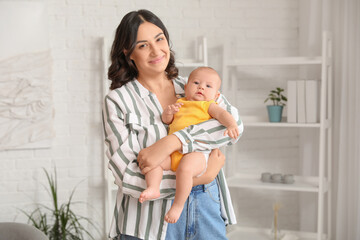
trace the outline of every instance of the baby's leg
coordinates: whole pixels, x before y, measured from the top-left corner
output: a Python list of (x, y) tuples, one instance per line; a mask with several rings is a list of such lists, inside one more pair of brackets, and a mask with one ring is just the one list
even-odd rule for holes
[(156, 198), (160, 197), (160, 185), (162, 178), (163, 174), (163, 170), (168, 170), (170, 169), (171, 161), (170, 157), (168, 157), (158, 166), (151, 170), (147, 173), (145, 174), (145, 178), (147, 185), (147, 189), (146, 189), (141, 193), (139, 198), (139, 202), (143, 203), (144, 201), (156, 199)]
[(177, 170), (176, 171), (176, 189), (175, 198), (171, 208), (165, 216), (165, 220), (170, 223), (175, 223), (180, 216), (183, 209), (185, 203), (191, 191), (193, 183), (193, 177), (199, 175), (206, 167), (206, 162), (204, 154), (199, 152), (195, 152), (184, 155), (181, 160)]

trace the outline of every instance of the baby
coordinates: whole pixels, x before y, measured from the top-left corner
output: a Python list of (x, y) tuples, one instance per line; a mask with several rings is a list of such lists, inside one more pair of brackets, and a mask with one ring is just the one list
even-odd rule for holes
[[(239, 134), (238, 126), (232, 115), (218, 105), (215, 101), (220, 94), (219, 91), (221, 84), (221, 79), (214, 69), (207, 67), (201, 67), (194, 70), (190, 75), (187, 83), (185, 86), (185, 98), (178, 99), (176, 103), (168, 106), (164, 111), (162, 115), (162, 121), (169, 125), (169, 135), (191, 125), (194, 125), (213, 118), (217, 119), (220, 123), (226, 127), (224, 134), (232, 138), (238, 138)], [(138, 201), (142, 202), (160, 197), (160, 184), (163, 174), (163, 170), (171, 170), (176, 172), (176, 189), (175, 198), (172, 206), (165, 216), (165, 220), (170, 223), (175, 223), (180, 216), (187, 198), (191, 191), (193, 184), (193, 177), (198, 176), (205, 172), (209, 155), (208, 153), (198, 152), (193, 152), (183, 155), (179, 152), (174, 152), (169, 158), (165, 159), (162, 163), (145, 174), (145, 178), (147, 185), (147, 189), (142, 192)]]

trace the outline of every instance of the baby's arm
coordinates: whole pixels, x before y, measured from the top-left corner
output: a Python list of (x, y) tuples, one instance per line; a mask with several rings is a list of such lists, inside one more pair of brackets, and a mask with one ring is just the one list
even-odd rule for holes
[(162, 121), (166, 124), (170, 124), (173, 120), (174, 114), (179, 111), (179, 110), (183, 104), (184, 103), (176, 103), (168, 106), (166, 108), (163, 112), (162, 115)]
[(211, 103), (209, 107), (208, 112), (212, 117), (216, 119), (223, 125), (227, 128), (224, 133), (224, 135), (227, 135), (232, 138), (236, 139), (239, 135), (239, 131), (238, 126), (233, 116), (228, 112), (219, 106), (215, 103)]

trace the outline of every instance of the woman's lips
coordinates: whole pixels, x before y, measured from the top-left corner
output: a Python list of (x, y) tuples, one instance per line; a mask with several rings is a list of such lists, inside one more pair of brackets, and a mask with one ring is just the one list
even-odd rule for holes
[(165, 56), (161, 56), (161, 57), (154, 59), (149, 62), (152, 64), (156, 64), (160, 62), (164, 59)]

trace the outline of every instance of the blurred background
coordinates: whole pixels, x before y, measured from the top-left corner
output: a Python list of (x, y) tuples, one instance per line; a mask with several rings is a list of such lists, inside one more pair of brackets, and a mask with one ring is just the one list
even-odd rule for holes
[[(332, 225), (325, 225), (323, 229), (332, 231), (333, 239), (360, 239), (358, 230), (344, 228), (336, 219), (347, 219), (344, 224), (357, 224), (347, 213), (355, 210), (357, 217), (360, 213), (358, 204), (337, 201), (344, 195), (351, 199), (358, 199), (359, 187), (357, 174), (359, 166), (358, 137), (349, 130), (359, 133), (357, 96), (359, 73), (354, 70), (359, 61), (359, 2), (351, 1), (301, 0), (151, 0), (86, 0), (6, 1), (0, 0), (0, 128), (0, 222), (26, 222), (27, 218), (20, 210), (31, 211), (36, 203), (50, 204), (51, 200), (45, 188), (47, 184), (43, 168), (52, 171), (56, 166), (57, 172), (59, 201), (67, 201), (74, 187), (77, 186), (73, 199), (87, 204), (76, 206), (76, 211), (94, 221), (101, 231), (93, 231), (97, 239), (105, 239), (113, 206), (109, 206), (109, 187), (107, 161), (104, 156), (104, 150), (101, 111), (105, 90), (107, 52), (116, 28), (125, 14), (131, 10), (147, 9), (158, 15), (169, 31), (171, 46), (175, 52), (181, 75), (186, 76), (192, 68), (181, 67), (189, 58), (196, 61), (201, 37), (206, 37), (207, 45), (208, 64), (224, 76), (224, 58), (250, 58), (308, 56), (318, 56), (322, 54), (322, 31), (331, 31), (335, 43), (333, 49), (334, 62), (333, 88), (332, 121), (334, 130), (332, 143), (334, 147), (325, 154), (333, 158), (333, 177), (330, 208), (334, 207)], [(259, 174), (266, 171), (311, 176), (318, 175), (318, 133), (319, 129), (277, 128), (247, 128), (246, 121), (244, 135), (231, 151), (227, 150), (227, 175), (232, 177), (236, 172)], [(233, 200), (239, 225), (246, 227), (272, 228), (274, 202), (280, 202), (279, 223), (281, 228), (295, 231), (316, 232), (318, 222), (318, 199), (311, 194), (294, 191), (259, 191), (249, 188), (231, 188)], [(269, 67), (245, 67), (233, 69), (227, 81), (232, 77), (243, 81), (222, 90), (238, 109), (240, 115), (267, 117), (264, 101), (269, 91), (275, 87), (287, 88), (287, 81), (299, 79), (320, 79), (321, 67), (273, 66)], [(336, 190), (344, 184), (349, 184), (344, 193)], [(229, 47), (231, 55), (224, 55), (224, 46)], [(342, 211), (340, 207), (346, 205), (352, 210)], [(346, 237), (336, 238), (341, 233)], [(345, 114), (341, 121), (340, 113)]]

